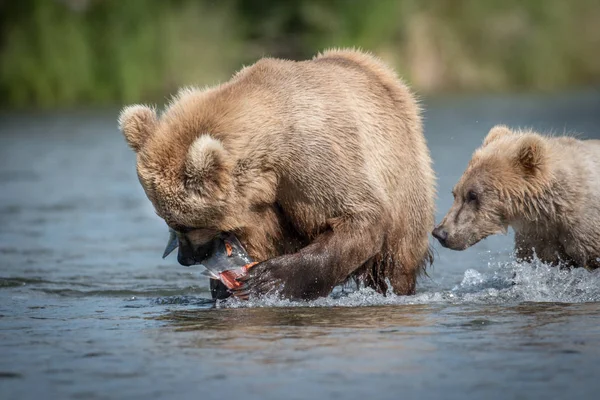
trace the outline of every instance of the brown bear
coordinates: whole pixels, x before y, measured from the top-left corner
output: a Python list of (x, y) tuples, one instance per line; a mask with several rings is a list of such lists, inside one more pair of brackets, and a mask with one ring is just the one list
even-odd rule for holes
[(137, 104), (124, 108), (119, 119), (120, 128), (130, 146), (137, 154), (137, 170), (140, 182), (157, 213), (179, 237), (179, 262), (184, 265), (200, 264), (209, 254), (212, 240), (223, 232), (234, 233), (258, 265), (251, 268), (246, 290), (255, 295), (276, 292), (287, 298), (310, 299), (328, 295), (335, 286), (352, 277), (385, 294), (389, 283), (396, 294), (407, 295), (415, 292), (416, 277), (432, 260), (427, 237), (434, 224), (435, 179), (428, 148), (423, 134), (419, 107), (411, 91), (383, 62), (368, 54), (351, 50), (329, 50), (309, 60), (297, 62), (270, 58), (264, 58), (236, 73), (230, 81), (212, 88), (180, 90), (159, 118), (153, 108)]
[(504, 126), (495, 126), (489, 133), (481, 146), (473, 155), (465, 172), (453, 190), (454, 203), (442, 222), (434, 229), (433, 234), (444, 247), (456, 250), (464, 250), (490, 235), (506, 231), (509, 225), (514, 229), (516, 257), (529, 261), (535, 255), (545, 263), (569, 266), (582, 266), (593, 270), (600, 265), (600, 140), (578, 140), (572, 137), (546, 137), (531, 131), (514, 131)]

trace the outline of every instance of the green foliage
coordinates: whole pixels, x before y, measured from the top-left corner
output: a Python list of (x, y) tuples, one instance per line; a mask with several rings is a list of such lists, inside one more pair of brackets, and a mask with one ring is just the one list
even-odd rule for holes
[(91, 1), (85, 9), (73, 9), (63, 2), (52, 0), (30, 0), (4, 4), (2, 44), (0, 51), (0, 89), (4, 105), (16, 107), (36, 106), (47, 107), (121, 103), (160, 99), (183, 85), (212, 83), (219, 79), (226, 79), (237, 65), (240, 41), (232, 14), (228, 8), (194, 1), (128, 0)]
[(212, 84), (228, 78), (233, 71), (263, 55), (271, 55), (295, 59), (306, 58), (327, 47), (358, 47), (372, 51), (394, 65), (416, 89), (425, 92), (456, 90), (550, 90), (598, 83), (600, 78), (600, 3), (596, 0), (217, 0), (22, 0), (0, 2), (0, 102), (5, 107), (52, 107), (162, 100), (181, 86)]

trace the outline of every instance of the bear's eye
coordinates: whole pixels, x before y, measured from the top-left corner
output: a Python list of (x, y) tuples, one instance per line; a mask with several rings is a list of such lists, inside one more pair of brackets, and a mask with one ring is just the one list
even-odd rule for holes
[(471, 190), (467, 194), (467, 202), (474, 202), (478, 200), (478, 194)]

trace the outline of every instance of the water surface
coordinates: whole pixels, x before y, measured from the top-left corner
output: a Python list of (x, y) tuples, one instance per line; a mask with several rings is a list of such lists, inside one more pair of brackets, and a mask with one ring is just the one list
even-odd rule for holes
[[(597, 369), (600, 364), (600, 272), (560, 271), (539, 263), (521, 264), (512, 261), (512, 235), (492, 237), (461, 253), (436, 247), (436, 264), (420, 282), (417, 295), (408, 297), (382, 296), (366, 290), (338, 290), (333, 296), (306, 304), (270, 299), (216, 306), (208, 300), (208, 283), (197, 268), (180, 267), (174, 258), (159, 258), (168, 232), (145, 197), (135, 175), (133, 155), (116, 129), (116, 110), (102, 111), (1, 115), (0, 120), (0, 377), (1, 399), (26, 398), (134, 398), (271, 399), (331, 398), (354, 399), (442, 398), (447, 399), (596, 398), (600, 388)], [(600, 138), (600, 93), (592, 91), (555, 96), (453, 97), (426, 101), (425, 127), (439, 179), (438, 221), (451, 204), (450, 190), (463, 171), (470, 156), (493, 124), (500, 123), (562, 133), (567, 130), (591, 138)]]

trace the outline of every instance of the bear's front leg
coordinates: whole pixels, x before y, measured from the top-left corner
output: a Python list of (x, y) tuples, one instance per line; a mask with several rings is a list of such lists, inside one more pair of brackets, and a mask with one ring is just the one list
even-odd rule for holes
[(282, 256), (267, 260), (256, 265), (249, 270), (249, 275), (243, 279), (244, 284), (236, 294), (241, 297), (277, 293), (285, 298), (310, 300), (328, 295), (336, 285), (344, 282), (348, 276), (381, 250), (383, 241), (383, 234), (380, 227), (365, 227), (339, 226), (325, 232), (316, 238), (313, 242), (296, 253)]

